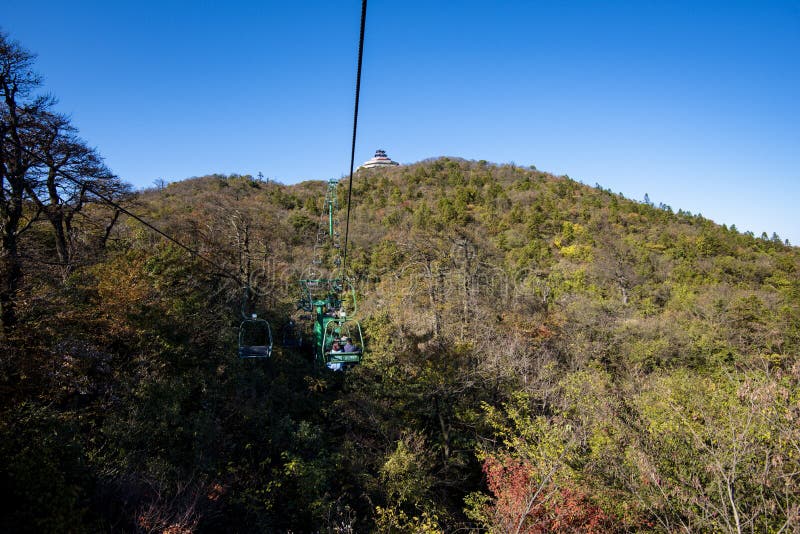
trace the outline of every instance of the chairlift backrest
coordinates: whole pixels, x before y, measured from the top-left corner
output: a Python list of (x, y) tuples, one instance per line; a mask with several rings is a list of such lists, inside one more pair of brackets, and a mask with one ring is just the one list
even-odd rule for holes
[(267, 320), (257, 318), (255, 313), (252, 318), (242, 321), (239, 331), (238, 356), (241, 358), (267, 358), (271, 357), (273, 343), (271, 329)]

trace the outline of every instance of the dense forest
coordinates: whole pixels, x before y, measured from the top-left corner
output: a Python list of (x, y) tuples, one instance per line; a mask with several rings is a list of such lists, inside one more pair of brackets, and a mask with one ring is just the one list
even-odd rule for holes
[[(0, 351), (0, 530), (6, 532), (553, 532), (798, 532), (800, 521), (800, 251), (774, 235), (757, 237), (663, 205), (658, 206), (530, 168), (443, 157), (396, 168), (361, 170), (353, 180), (348, 271), (357, 286), (366, 350), (362, 364), (340, 373), (315, 364), (307, 350), (277, 345), (270, 360), (240, 360), (236, 353), (243, 278), (252, 283), (258, 309), (278, 334), (297, 313), (299, 285), (311, 262), (327, 183), (314, 181), (285, 185), (248, 176), (214, 175), (178, 181), (136, 193), (109, 172), (46, 98), (34, 96), (39, 80), (8, 75), (27, 72), (33, 58), (4, 38), (2, 162), (2, 333)], [(199, 254), (191, 254), (125, 213), (134, 213)], [(341, 205), (347, 204), (345, 183), (338, 190)]]

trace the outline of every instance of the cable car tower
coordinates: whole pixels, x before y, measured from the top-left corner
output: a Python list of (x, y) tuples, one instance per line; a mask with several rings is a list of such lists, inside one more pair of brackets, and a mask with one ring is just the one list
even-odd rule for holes
[(363, 334), (359, 323), (355, 318), (357, 307), (357, 299), (353, 284), (344, 274), (339, 220), (337, 216), (338, 205), (337, 192), (338, 181), (329, 179), (315, 245), (311, 269), (307, 278), (300, 280), (302, 295), (300, 308), (310, 313), (313, 322), (312, 337), (314, 346), (315, 360), (333, 370), (342, 370), (359, 363), (363, 355)]

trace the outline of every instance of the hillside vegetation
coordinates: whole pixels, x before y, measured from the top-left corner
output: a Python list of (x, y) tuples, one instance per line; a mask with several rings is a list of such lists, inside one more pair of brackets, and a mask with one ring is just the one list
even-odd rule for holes
[(363, 364), (341, 374), (318, 368), (303, 350), (277, 348), (270, 361), (238, 361), (235, 348), (242, 288), (230, 273), (251, 281), (259, 297), (256, 305), (277, 333), (296, 312), (300, 280), (310, 266), (326, 184), (312, 181), (290, 186), (239, 176), (206, 176), (143, 192), (128, 207), (217, 264), (192, 256), (123, 214), (105, 237), (109, 209), (92, 202), (72, 228), (73, 261), (68, 268), (50, 261), (55, 243), (47, 224), (35, 224), (21, 239), (23, 274), (16, 305), (17, 323), (0, 342), (0, 502), (2, 531), (229, 532), (442, 532), (467, 531), (516, 532), (791, 532), (800, 529), (800, 251), (775, 238), (756, 238), (690, 214), (627, 199), (605, 190), (527, 168), (442, 158), (397, 168), (359, 172), (354, 182), (348, 262), (358, 290), (367, 351)]

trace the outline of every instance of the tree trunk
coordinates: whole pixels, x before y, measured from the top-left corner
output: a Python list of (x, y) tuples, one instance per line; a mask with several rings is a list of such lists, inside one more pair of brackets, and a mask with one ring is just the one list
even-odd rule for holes
[(444, 414), (440, 408), (440, 402), (437, 400), (436, 404), (437, 408), (437, 416), (440, 427), (442, 438), (442, 450), (445, 462), (449, 460), (451, 452), (450, 441), (451, 443), (450, 426), (445, 420)]
[(101, 250), (105, 250), (107, 246), (107, 243), (111, 233), (122, 212), (118, 209), (115, 209), (111, 220), (105, 228), (103, 236), (100, 243)]
[(16, 322), (16, 297), (22, 273), (18, 255), (16, 239), (15, 233), (6, 233), (4, 227), (3, 244), (3, 248), (0, 254), (0, 320), (2, 323), (3, 334), (8, 335), (13, 328)]
[(62, 213), (58, 212), (48, 217), (54, 230), (55, 243), (58, 260), (65, 268), (69, 269), (71, 261), (70, 252), (67, 240), (67, 234), (64, 229), (64, 218)]
[[(0, 317), (3, 332), (7, 334), (12, 330), (16, 322), (16, 298), (22, 276), (22, 271), (18, 251), (18, 244), (19, 228), (23, 212), (22, 194), (23, 188), (19, 186), (19, 179), (9, 175), (2, 180), (9, 184), (10, 193), (7, 197), (3, 191), (2, 251), (0, 249)], [(18, 164), (16, 170), (22, 167)]]

